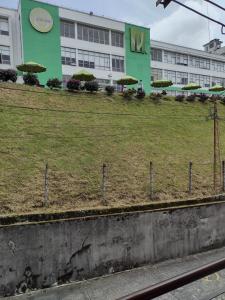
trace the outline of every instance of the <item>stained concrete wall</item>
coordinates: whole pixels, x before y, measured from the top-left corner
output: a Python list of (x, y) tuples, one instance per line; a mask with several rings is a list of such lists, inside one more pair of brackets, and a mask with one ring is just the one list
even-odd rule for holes
[(167, 259), (180, 257), (225, 245), (225, 202), (220, 202), (207, 205), (151, 211), (125, 213), (105, 216), (96, 216), (56, 221), (0, 226), (0, 297), (13, 295), (17, 292), (27, 292), (28, 290), (46, 288), (56, 284), (62, 284), (67, 282), (100, 276), (151, 263), (162, 261)]

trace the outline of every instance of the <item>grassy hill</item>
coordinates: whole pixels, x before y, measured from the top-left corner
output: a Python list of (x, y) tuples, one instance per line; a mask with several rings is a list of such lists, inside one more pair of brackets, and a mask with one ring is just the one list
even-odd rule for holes
[[(111, 97), (102, 94), (90, 95), (84, 93), (78, 94), (71, 94), (64, 92), (52, 92), (47, 90), (16, 85), (0, 84), (0, 214), (81, 209), (99, 207), (103, 205), (101, 197), (101, 168), (103, 163), (107, 163), (107, 189), (106, 198), (109, 206), (149, 203), (149, 162), (153, 160), (155, 171), (154, 185), (156, 201), (187, 198), (188, 161), (193, 160), (194, 182), (194, 191), (193, 196), (207, 195), (212, 193), (212, 176), (213, 122), (206, 120), (211, 104), (191, 103), (179, 103), (168, 97), (159, 103), (155, 103), (148, 97), (143, 101), (132, 101), (128, 102), (118, 95)], [(48, 209), (42, 207), (44, 191), (44, 170), (46, 161), (49, 165), (49, 205)], [(221, 158), (225, 158), (225, 121), (221, 120), (220, 124), (221, 142)], [(221, 118), (225, 118), (225, 106), (220, 103), (218, 107)]]

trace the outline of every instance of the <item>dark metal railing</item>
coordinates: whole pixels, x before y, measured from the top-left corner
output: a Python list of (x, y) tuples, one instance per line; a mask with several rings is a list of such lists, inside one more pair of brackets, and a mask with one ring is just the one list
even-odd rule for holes
[(146, 288), (126, 296), (118, 299), (119, 300), (150, 300), (160, 296), (168, 293), (183, 286), (191, 283), (205, 277), (210, 275), (223, 269), (225, 269), (225, 259), (221, 259), (214, 262), (208, 264), (196, 269), (182, 274), (172, 278)]

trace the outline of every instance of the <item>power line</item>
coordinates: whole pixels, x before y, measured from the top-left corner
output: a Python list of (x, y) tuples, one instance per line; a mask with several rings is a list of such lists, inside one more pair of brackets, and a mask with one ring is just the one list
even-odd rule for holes
[(210, 0), (202, 0), (209, 3), (224, 11), (225, 11), (225, 8), (214, 2)]
[[(175, 115), (161, 114), (154, 116), (143, 115), (137, 114), (127, 113), (107, 112), (98, 112), (88, 111), (68, 110), (59, 110), (47, 108), (30, 107), (26, 106), (22, 106), (8, 105), (0, 104), (1, 107), (11, 108), (18, 109), (35, 110), (39, 111), (63, 113), (74, 113), (81, 114), (100, 115), (104, 115), (109, 116), (107, 115), (116, 116), (120, 116), (124, 117), (125, 116), (136, 117), (140, 117), (146, 119), (151, 120), (151, 118), (167, 117), (175, 119), (177, 118), (173, 116)], [(205, 117), (202, 115), (194, 115), (194, 117)], [(183, 119), (187, 117), (183, 117), (179, 119)]]

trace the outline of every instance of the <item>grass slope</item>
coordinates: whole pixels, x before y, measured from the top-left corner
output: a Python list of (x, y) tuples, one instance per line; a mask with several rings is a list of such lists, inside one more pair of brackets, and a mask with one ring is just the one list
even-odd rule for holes
[[(183, 198), (187, 198), (188, 161), (193, 160), (194, 178), (194, 196), (206, 195), (212, 193), (212, 176), (213, 122), (206, 120), (211, 104), (191, 103), (178, 103), (173, 100), (155, 104), (147, 97), (144, 102), (136, 101), (126, 102), (119, 96), (108, 97), (102, 94), (91, 95), (85, 94), (69, 94), (65, 92), (53, 92), (17, 85), (10, 85), (0, 84), (0, 214), (83, 209), (102, 206), (101, 191), (101, 167), (104, 162), (108, 165), (107, 178), (107, 200), (109, 206), (137, 204), (149, 202), (149, 161), (153, 160), (155, 171), (154, 187), (157, 201)], [(49, 195), (50, 203), (47, 209), (42, 207), (44, 191), (44, 168), (47, 161), (49, 165)], [(221, 158), (225, 157), (225, 121), (221, 120), (220, 124), (221, 142)], [(225, 107), (219, 103), (219, 112), (221, 117), (225, 118)], [(12, 106), (42, 108), (31, 110)], [(14, 90), (23, 89), (27, 91)]]

